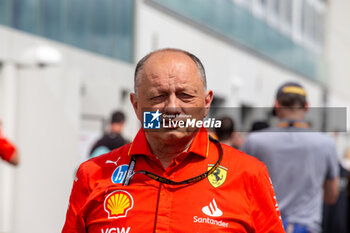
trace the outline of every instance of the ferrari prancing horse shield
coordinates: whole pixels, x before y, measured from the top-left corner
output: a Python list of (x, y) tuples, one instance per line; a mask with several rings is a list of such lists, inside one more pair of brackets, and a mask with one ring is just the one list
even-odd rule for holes
[[(213, 173), (208, 176), (208, 179), (211, 185), (215, 188), (219, 187), (220, 186), (225, 182), (227, 175), (227, 171), (228, 169), (222, 166), (219, 166)], [(213, 166), (214, 165), (210, 164), (208, 166), (208, 170), (210, 170)]]

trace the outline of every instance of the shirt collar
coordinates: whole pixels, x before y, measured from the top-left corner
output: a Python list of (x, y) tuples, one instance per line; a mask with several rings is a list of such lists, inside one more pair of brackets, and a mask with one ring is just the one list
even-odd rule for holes
[(299, 120), (294, 120), (282, 119), (282, 121), (281, 119), (277, 125), (277, 127), (282, 128), (287, 128), (291, 127), (298, 128), (308, 128), (310, 127), (308, 123), (304, 121), (301, 120), (297, 121)]
[(209, 138), (207, 130), (203, 127), (202, 127), (196, 135), (188, 151), (194, 153), (203, 157), (207, 157), (208, 156), (209, 148)]
[[(187, 152), (188, 153), (192, 152), (193, 153), (203, 157), (207, 157), (208, 156), (209, 146), (209, 142), (208, 133), (207, 131), (203, 126), (196, 135), (193, 140), (190, 147)], [(143, 154), (149, 156), (154, 156), (151, 151), (146, 138), (143, 128), (141, 128), (138, 132), (130, 146), (129, 150), (128, 155)]]

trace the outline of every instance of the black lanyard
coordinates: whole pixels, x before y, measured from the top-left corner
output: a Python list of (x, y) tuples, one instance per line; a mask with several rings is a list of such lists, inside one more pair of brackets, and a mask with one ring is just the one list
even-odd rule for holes
[(148, 171), (142, 170), (134, 172), (134, 170), (136, 163), (136, 159), (134, 158), (138, 155), (132, 155), (129, 165), (127, 173), (123, 183), (124, 187), (125, 186), (129, 185), (130, 181), (135, 174), (142, 174), (148, 176), (148, 177), (161, 183), (172, 185), (180, 185), (191, 184), (200, 181), (204, 179), (214, 172), (220, 164), (221, 161), (223, 156), (223, 150), (221, 145), (219, 141), (209, 136), (209, 140), (213, 142), (217, 147), (219, 151), (219, 157), (217, 161), (212, 168), (207, 171), (206, 172), (191, 178), (181, 181), (174, 181), (160, 176)]

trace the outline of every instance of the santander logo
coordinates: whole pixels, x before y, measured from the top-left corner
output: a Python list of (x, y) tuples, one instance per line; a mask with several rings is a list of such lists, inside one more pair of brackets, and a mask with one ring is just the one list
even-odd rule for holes
[(213, 217), (218, 217), (223, 215), (222, 211), (218, 208), (214, 198), (213, 199), (209, 204), (209, 206), (205, 206), (202, 208), (202, 212), (207, 215)]
[(223, 213), (217, 206), (215, 199), (213, 198), (211, 202), (210, 202), (208, 206), (204, 206), (202, 209), (202, 212), (206, 215), (211, 217), (204, 217), (193, 216), (193, 222), (196, 223), (205, 224), (209, 224), (227, 228), (229, 224), (228, 222), (225, 222), (216, 218), (217, 219), (209, 218), (212, 217), (219, 217), (223, 215)]

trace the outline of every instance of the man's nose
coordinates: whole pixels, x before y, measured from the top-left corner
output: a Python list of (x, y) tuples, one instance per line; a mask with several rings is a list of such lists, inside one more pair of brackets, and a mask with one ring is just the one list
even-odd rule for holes
[(165, 108), (164, 110), (169, 114), (176, 114), (180, 113), (180, 108), (179, 101), (175, 94), (171, 95), (170, 95), (166, 103)]

